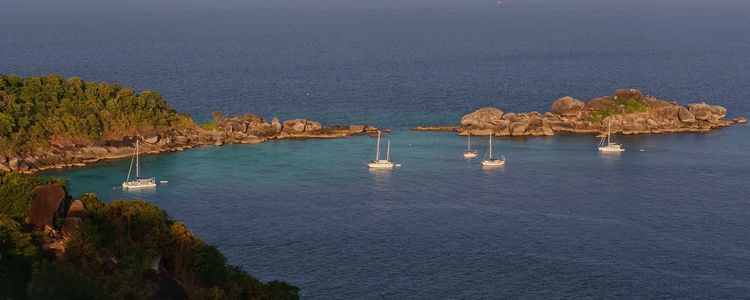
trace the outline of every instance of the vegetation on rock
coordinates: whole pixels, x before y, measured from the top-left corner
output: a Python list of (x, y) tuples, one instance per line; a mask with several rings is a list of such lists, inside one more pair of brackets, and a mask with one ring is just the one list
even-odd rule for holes
[(159, 127), (181, 128), (195, 125), (188, 115), (177, 113), (161, 96), (158, 92), (147, 90), (138, 94), (131, 88), (124, 88), (116, 84), (85, 82), (76, 76), (66, 79), (59, 75), (52, 74), (45, 76), (23, 78), (13, 75), (0, 75), (0, 154), (10, 155), (22, 151), (29, 151), (47, 148), (51, 142), (57, 139), (86, 141), (99, 140), (124, 133)]
[[(283, 282), (274, 281), (264, 284), (238, 268), (228, 265), (225, 257), (213, 246), (196, 237), (181, 223), (170, 219), (165, 212), (153, 205), (142, 201), (126, 201), (119, 199), (107, 204), (98, 199), (94, 194), (81, 195), (80, 199), (88, 213), (84, 220), (77, 220), (77, 228), (70, 236), (58, 234), (62, 222), (55, 222), (57, 227), (50, 232), (40, 232), (25, 224), (28, 212), (28, 203), (33, 187), (46, 182), (38, 177), (23, 176), (17, 173), (0, 173), (0, 295), (7, 295), (14, 299), (101, 299), (105, 298), (124, 299), (152, 299), (167, 296), (181, 298), (180, 296), (198, 299), (298, 299), (298, 288)], [(51, 244), (63, 242), (62, 253), (49, 250)], [(27, 208), (23, 214), (24, 200)]]

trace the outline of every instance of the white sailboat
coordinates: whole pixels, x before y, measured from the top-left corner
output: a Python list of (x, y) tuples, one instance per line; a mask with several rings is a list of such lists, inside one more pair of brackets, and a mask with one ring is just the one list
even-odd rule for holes
[(463, 153), (463, 157), (466, 159), (472, 159), (477, 157), (478, 153), (476, 150), (471, 150), (470, 145), (470, 131), (468, 135), (467, 147), (467, 151)]
[[(122, 183), (123, 189), (130, 189), (151, 188), (156, 187), (155, 177), (149, 178), (141, 178), (139, 175), (139, 142), (140, 141), (136, 140), (136, 145), (135, 152), (132, 158), (128, 174), (126, 181)], [(134, 181), (129, 181), (133, 165), (133, 161), (135, 161), (136, 171), (136, 177)]]
[(492, 156), (492, 134), (490, 134), (489, 137), (489, 158), (485, 160), (484, 160), (480, 163), (485, 167), (489, 167), (504, 166), (505, 164), (505, 157), (501, 155), (501, 159), (493, 159)]
[(378, 132), (377, 147), (376, 152), (376, 156), (375, 160), (367, 164), (371, 168), (385, 169), (383, 168), (393, 168), (394, 165), (392, 161), (390, 161), (390, 139), (388, 142), (386, 159), (385, 160), (381, 160), (379, 156), (380, 156), (380, 143), (381, 133), (379, 130)]
[(621, 152), (625, 151), (621, 144), (611, 142), (611, 123), (612, 119), (610, 116), (609, 121), (607, 134), (606, 141), (606, 145), (605, 142), (605, 138), (602, 138), (602, 139), (599, 144), (598, 149), (600, 152)]

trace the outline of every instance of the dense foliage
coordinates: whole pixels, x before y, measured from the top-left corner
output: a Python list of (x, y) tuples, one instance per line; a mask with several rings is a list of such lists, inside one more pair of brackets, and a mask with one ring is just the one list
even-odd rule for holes
[(167, 126), (178, 128), (195, 125), (189, 116), (178, 114), (161, 96), (158, 92), (147, 90), (138, 94), (131, 88), (124, 88), (116, 84), (85, 82), (76, 77), (65, 79), (61, 76), (52, 74), (46, 76), (22, 78), (14, 75), (0, 75), (0, 154), (11, 154), (21, 151), (28, 151), (49, 146), (49, 141), (56, 139), (79, 140), (98, 140), (125, 132), (146, 130), (160, 126)]
[(79, 197), (89, 214), (78, 225), (78, 230), (68, 239), (63, 257), (57, 258), (43, 245), (50, 242), (50, 238), (28, 226), (24, 226), (23, 216), (17, 216), (15, 205), (6, 205), (7, 201), (25, 198), (26, 203), (34, 186), (44, 182), (39, 178), (23, 176), (15, 173), (0, 174), (0, 199), (2, 206), (0, 213), (0, 294), (15, 299), (101, 299), (105, 298), (124, 299), (152, 299), (161, 296), (186, 294), (193, 299), (298, 299), (298, 288), (283, 282), (275, 281), (264, 284), (238, 268), (228, 265), (225, 257), (213, 246), (196, 237), (181, 223), (169, 219), (165, 212), (147, 202), (117, 200), (106, 205), (91, 193)]
[(624, 108), (624, 113), (629, 113), (644, 112), (649, 111), (649, 107), (645, 105), (642, 98), (629, 98), (619, 97), (614, 100), (616, 106), (608, 108), (593, 112), (587, 119), (587, 121), (596, 123), (601, 122), (608, 116), (613, 115), (617, 113), (615, 107), (622, 105)]

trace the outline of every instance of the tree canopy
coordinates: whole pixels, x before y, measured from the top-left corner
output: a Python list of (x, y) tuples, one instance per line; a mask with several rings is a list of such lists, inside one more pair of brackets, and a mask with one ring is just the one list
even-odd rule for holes
[(177, 113), (162, 97), (158, 92), (147, 90), (138, 94), (131, 88), (124, 88), (117, 84), (86, 82), (76, 77), (66, 79), (59, 75), (52, 74), (45, 76), (23, 78), (13, 75), (8, 76), (0, 74), (0, 154), (8, 155), (21, 151), (30, 151), (49, 146), (49, 141), (55, 139), (90, 140), (100, 140), (112, 135), (164, 126), (179, 128), (196, 125), (188, 115)]

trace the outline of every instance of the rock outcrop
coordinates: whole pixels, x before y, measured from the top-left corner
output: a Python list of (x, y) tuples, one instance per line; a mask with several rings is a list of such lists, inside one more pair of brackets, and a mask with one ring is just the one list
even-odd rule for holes
[(479, 128), (490, 128), (495, 127), (499, 124), (502, 119), (503, 111), (499, 109), (491, 107), (487, 107), (475, 111), (461, 118), (461, 124), (464, 126), (469, 126)]
[(579, 100), (567, 96), (558, 99), (551, 105), (550, 113), (566, 117), (574, 117), (578, 116), (581, 111), (584, 107), (585, 103)]
[(162, 127), (145, 132), (132, 133), (96, 142), (77, 143), (73, 141), (51, 143), (51, 149), (29, 153), (21, 153), (11, 157), (0, 156), (0, 170), (30, 173), (48, 169), (81, 166), (105, 159), (112, 159), (132, 156), (135, 150), (135, 141), (140, 140), (140, 153), (155, 153), (175, 151), (181, 151), (195, 147), (210, 145), (218, 146), (226, 144), (245, 144), (260, 143), (274, 139), (305, 138), (338, 138), (377, 132), (376, 128), (363, 125), (340, 126), (324, 127), (318, 122), (302, 119), (298, 119), (281, 122), (275, 118), (270, 123), (264, 118), (251, 114), (246, 114), (219, 118), (213, 131), (194, 126), (185, 128), (176, 128)]
[(464, 116), (461, 120), (461, 126), (441, 126), (415, 127), (414, 130), (449, 131), (456, 131), (460, 134), (510, 136), (549, 136), (559, 132), (602, 134), (611, 120), (613, 134), (644, 134), (678, 132), (706, 132), (712, 129), (748, 122), (740, 116), (731, 121), (724, 120), (726, 109), (720, 106), (698, 103), (689, 104), (685, 107), (676, 103), (650, 97), (635, 89), (620, 89), (612, 96), (595, 98), (585, 103), (570, 97), (563, 97), (553, 103), (549, 112), (542, 114), (537, 112), (523, 113), (504, 113), (498, 108), (483, 108)]
[(64, 190), (61, 186), (54, 184), (47, 184), (34, 187), (32, 194), (32, 198), (30, 202), (29, 223), (33, 225), (39, 230), (52, 226), (55, 218), (64, 216), (65, 209), (62, 204), (66, 194)]

